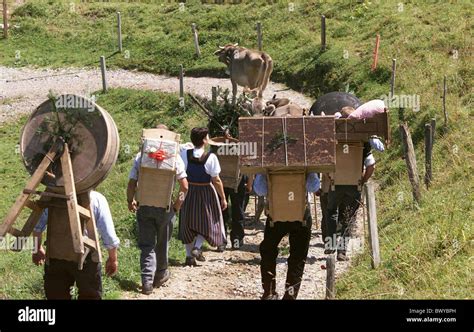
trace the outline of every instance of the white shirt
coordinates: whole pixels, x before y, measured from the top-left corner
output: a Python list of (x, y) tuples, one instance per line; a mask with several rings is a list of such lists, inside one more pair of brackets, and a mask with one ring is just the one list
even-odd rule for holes
[[(205, 172), (212, 177), (216, 177), (220, 174), (221, 170), (220, 164), (217, 157), (214, 153), (211, 153), (207, 160), (205, 164), (204, 163)], [(204, 148), (194, 148), (193, 151), (193, 157), (198, 158), (202, 156), (204, 152)], [(186, 170), (187, 168), (188, 163), (187, 154), (187, 150), (182, 150), (181, 153), (181, 157), (184, 163), (184, 166)]]
[[(106, 198), (101, 194), (95, 191), (90, 191), (90, 198), (91, 204), (95, 218), (97, 230), (101, 237), (103, 244), (108, 249), (118, 248), (120, 241), (116, 234), (110, 209)], [(37, 224), (34, 228), (35, 232), (42, 233), (46, 229), (48, 218), (48, 209), (46, 208), (40, 218)]]
[[(176, 176), (177, 180), (179, 180), (187, 177), (186, 170), (186, 168), (180, 155), (178, 153), (176, 160)], [(134, 160), (132, 169), (130, 171), (129, 175), (129, 179), (138, 180), (138, 177), (140, 165), (141, 153), (138, 153), (135, 158)]]

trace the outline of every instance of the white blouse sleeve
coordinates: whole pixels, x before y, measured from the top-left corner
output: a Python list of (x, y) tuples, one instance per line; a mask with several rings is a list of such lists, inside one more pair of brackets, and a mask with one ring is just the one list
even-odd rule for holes
[(205, 168), (206, 173), (210, 175), (211, 177), (215, 177), (218, 176), (221, 171), (220, 163), (219, 162), (217, 156), (213, 153), (211, 153), (208, 158), (204, 166)]

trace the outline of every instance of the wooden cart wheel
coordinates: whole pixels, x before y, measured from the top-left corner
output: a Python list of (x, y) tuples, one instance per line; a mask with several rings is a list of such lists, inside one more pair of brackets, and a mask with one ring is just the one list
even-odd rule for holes
[[(76, 95), (62, 95), (55, 98), (51, 98), (41, 104), (31, 115), (23, 129), (21, 136), (20, 148), (23, 161), (29, 173), (33, 174), (53, 143), (61, 136), (68, 145), (71, 152), (72, 165), (77, 194), (85, 192), (94, 188), (104, 180), (116, 161), (119, 151), (120, 142), (117, 128), (111, 116), (102, 108), (90, 100)], [(64, 182), (58, 156), (50, 168), (48, 175), (43, 178), (42, 183), (55, 192), (63, 192)]]

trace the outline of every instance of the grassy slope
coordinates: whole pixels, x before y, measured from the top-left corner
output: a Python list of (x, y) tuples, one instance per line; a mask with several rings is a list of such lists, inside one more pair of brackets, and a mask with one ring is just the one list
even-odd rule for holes
[[(115, 3), (76, 4), (76, 13), (69, 13), (67, 2), (50, 1), (51, 5), (36, 1), (18, 9), (13, 16), (13, 22), (21, 25), (8, 41), (0, 41), (0, 63), (12, 66), (36, 65), (41, 66), (84, 66), (96, 62), (98, 56), (111, 54), (115, 47), (115, 11), (120, 10), (122, 14), (125, 49), (130, 51), (130, 60), (118, 54), (108, 61), (108, 66), (175, 74), (179, 63), (184, 63), (188, 75), (223, 75), (222, 67), (211, 54), (219, 43), (238, 42), (243, 46), (255, 47), (254, 23), (260, 19), (264, 27), (264, 47), (276, 61), (272, 80), (282, 81), (312, 96), (335, 90), (344, 90), (347, 85), (364, 101), (388, 92), (392, 56), (398, 58), (396, 93), (421, 95), (421, 112), (406, 110), (405, 117), (410, 126), (417, 149), (420, 174), (423, 163), (423, 123), (435, 116), (441, 124), (440, 83), (443, 75), (448, 75), (449, 93), (447, 102), (450, 116), (450, 131), (445, 133), (438, 129), (434, 155), (434, 183), (419, 209), (412, 208), (410, 192), (396, 128), (398, 121), (396, 109), (392, 109), (393, 142), (390, 150), (377, 156), (380, 160), (376, 176), (382, 187), (378, 195), (380, 239), (384, 264), (378, 271), (369, 271), (368, 256), (360, 256), (360, 264), (338, 282), (338, 296), (350, 298), (369, 297), (433, 298), (472, 297), (472, 241), (473, 237), (472, 180), (473, 151), (469, 143), (473, 140), (472, 101), (473, 96), (472, 39), (468, 31), (472, 30), (472, 16), (467, 1), (445, 4), (433, 1), (420, 2), (406, 1), (402, 12), (398, 12), (397, 1), (374, 1), (360, 5), (354, 1), (341, 4), (314, 1), (296, 2), (295, 12), (289, 12), (285, 3), (272, 5), (204, 6), (189, 0), (184, 13), (178, 11), (177, 5), (155, 5)], [(121, 235), (132, 238), (131, 217), (125, 218), (126, 212), (116, 188), (125, 186), (127, 164), (120, 163), (103, 188), (113, 202), (114, 215), (125, 222), (119, 222)], [(114, 93), (98, 102), (112, 112), (118, 123), (135, 135), (146, 113), (136, 117), (124, 116), (122, 101), (132, 110), (143, 110), (140, 99), (116, 98)], [(122, 254), (123, 280), (138, 280), (136, 250), (132, 248)], [(319, 13), (327, 16), (329, 50), (324, 53), (319, 52)], [(14, 124), (2, 127), (11, 143), (1, 145), (4, 155), (13, 153), (18, 131)], [(190, 27), (191, 21), (198, 24), (203, 57), (195, 60)], [(375, 33), (381, 34), (379, 68), (373, 73), (369, 71)], [(5, 181), (2, 173), (2, 197), (13, 197), (10, 180)], [(35, 292), (20, 287), (16, 292), (10, 289), (2, 293), (18, 297)], [(37, 276), (28, 275), (31, 281), (26, 288), (39, 291)], [(15, 50), (21, 50), (21, 59), (15, 60)], [(105, 284), (116, 291), (118, 283)], [(459, 57), (454, 60), (452, 50), (458, 50)], [(24, 179), (15, 178), (17, 189)], [(6, 208), (6, 200), (0, 207), (2, 213)], [(0, 263), (0, 270), (11, 265)], [(348, 59), (343, 58), (344, 50), (348, 51)], [(135, 129), (128, 125), (137, 120)], [(18, 162), (8, 168), (21, 167)], [(17, 275), (9, 271), (13, 281)], [(5, 289), (15, 283), (5, 283)]]

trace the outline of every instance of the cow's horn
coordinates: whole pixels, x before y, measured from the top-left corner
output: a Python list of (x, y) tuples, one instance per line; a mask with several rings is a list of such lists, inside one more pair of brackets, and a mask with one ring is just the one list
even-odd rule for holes
[(236, 43), (233, 45), (234, 47), (238, 46), (238, 43)]

